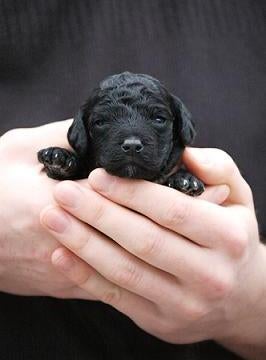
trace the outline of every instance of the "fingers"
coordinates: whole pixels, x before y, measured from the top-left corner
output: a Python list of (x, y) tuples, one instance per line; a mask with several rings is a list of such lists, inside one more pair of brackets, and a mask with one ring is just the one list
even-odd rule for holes
[[(202, 247), (173, 232), (166, 229), (145, 217), (108, 200), (88, 188), (82, 187), (73, 182), (68, 181), (57, 184), (56, 194), (57, 202), (70, 213), (82, 221), (92, 226), (107, 236), (112, 239), (122, 247), (132, 254), (157, 268), (176, 276), (180, 279), (193, 280), (197, 278), (199, 274), (207, 271), (209, 254), (204, 252)], [(227, 230), (225, 235), (218, 223), (215, 234), (210, 231), (210, 227), (206, 228), (205, 224), (199, 224), (204, 227), (201, 229), (202, 233), (205, 231), (204, 242), (215, 248), (220, 247), (229, 251), (236, 252), (235, 247), (230, 246), (227, 236), (231, 230)], [(71, 195), (73, 196), (73, 190), (77, 193), (72, 200), (72, 206), (66, 205), (67, 201), (69, 205)], [(194, 219), (192, 219), (192, 228)], [(166, 188), (167, 191), (172, 190)], [(94, 267), (96, 266), (89, 262)], [(158, 185), (155, 186), (162, 188)]]
[(225, 152), (219, 149), (199, 148), (186, 148), (184, 152), (183, 159), (185, 165), (192, 173), (200, 178), (204, 182), (209, 185), (227, 184), (230, 188), (230, 193), (227, 201), (234, 204), (243, 204), (253, 209), (253, 202), (252, 193), (249, 186), (240, 173), (236, 165), (230, 156)]
[[(228, 240), (231, 238), (231, 232), (235, 230), (232, 226), (232, 218), (229, 210), (220, 206), (208, 202), (199, 198), (193, 198), (185, 195), (173, 189), (146, 181), (134, 181), (111, 176), (101, 169), (96, 169), (90, 174), (89, 181), (91, 187), (112, 201), (137, 212), (152, 220), (156, 223), (177, 233), (191, 240), (201, 246), (213, 248), (226, 248)], [(124, 212), (116, 205), (104, 200), (91, 191), (84, 190), (84, 199), (87, 197), (79, 207), (85, 209), (87, 203), (94, 203), (94, 212), (84, 212), (86, 219), (82, 219), (103, 232), (107, 232), (105, 226), (111, 231), (111, 225), (108, 221), (112, 214), (120, 219), (120, 229), (122, 220), (127, 224), (127, 232), (135, 234), (141, 226), (137, 223), (138, 219), (135, 214), (133, 222), (132, 212), (128, 213)], [(99, 222), (93, 218), (95, 212), (101, 215)], [(57, 187), (56, 200), (60, 202), (59, 195), (59, 187)], [(78, 211), (67, 209), (79, 217)], [(60, 183), (61, 191), (64, 185), (66, 190), (66, 185)]]
[[(159, 299), (162, 301), (167, 302), (173, 293), (179, 293), (176, 279), (172, 276), (148, 265), (127, 252), (123, 249), (98, 232), (75, 219), (61, 210), (53, 208), (48, 208), (42, 215), (42, 223), (47, 226), (56, 238), (59, 241), (87, 263), (106, 279), (117, 285), (148, 299), (149, 300), (155, 302)], [(72, 269), (72, 275), (80, 285), (87, 280), (83, 274), (89, 275), (91, 274), (95, 277), (93, 270), (89, 273), (84, 262), (84, 268), (80, 267), (78, 275)], [(64, 261), (63, 266), (65, 266), (66, 270), (70, 267), (75, 268), (72, 263), (74, 259), (64, 256)], [(162, 294), (160, 288), (156, 285), (160, 282), (164, 284), (164, 293)], [(180, 299), (182, 294), (178, 294)]]
[(119, 292), (120, 290), (114, 285), (110, 283), (105, 279), (101, 276), (89, 265), (83, 261), (79, 258), (74, 256), (70, 251), (65, 248), (57, 248), (53, 253), (51, 258), (53, 265), (57, 268), (66, 276), (77, 285), (79, 289), (85, 290), (89, 294), (93, 294), (96, 299), (106, 302), (109, 298), (109, 302), (113, 298), (120, 296)]
[(150, 322), (152, 317), (156, 315), (156, 308), (154, 304), (112, 283), (103, 277), (82, 260), (65, 248), (57, 248), (52, 255), (52, 264), (77, 286), (67, 294), (64, 294), (64, 298), (72, 298), (91, 299), (93, 298), (108, 304), (112, 306), (129, 317), (141, 326)]
[[(52, 256), (52, 263), (66, 276), (82, 290), (102, 301), (110, 304), (130, 317), (141, 327), (146, 328), (159, 321), (159, 316), (170, 314), (172, 320), (173, 315), (171, 309), (175, 309), (177, 314), (176, 318), (182, 319), (183, 315), (193, 317), (204, 311), (205, 306), (200, 297), (195, 299), (191, 292), (192, 287), (187, 289), (176, 281), (173, 277), (149, 267), (139, 261), (134, 262), (133, 257), (128, 257), (126, 262), (120, 248), (111, 242), (105, 242), (105, 238), (100, 236), (94, 240), (89, 231), (81, 233), (87, 227), (73, 218), (71, 223), (66, 232), (62, 232), (62, 221), (54, 218), (53, 225), (57, 222), (57, 231), (52, 230), (53, 236), (64, 245), (68, 246), (78, 257), (66, 249), (56, 249)], [(211, 293), (216, 295), (224, 285), (217, 281), (215, 277), (213, 282), (208, 274), (207, 282), (212, 288)], [(47, 209), (43, 216), (43, 223), (47, 224)], [(86, 264), (88, 260), (98, 271), (92, 271), (91, 267)], [(64, 212), (66, 216), (72, 217)]]

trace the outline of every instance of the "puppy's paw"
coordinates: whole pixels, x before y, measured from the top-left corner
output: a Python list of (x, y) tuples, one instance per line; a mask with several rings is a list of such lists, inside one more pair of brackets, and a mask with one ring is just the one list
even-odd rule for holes
[(72, 179), (75, 174), (77, 170), (77, 162), (75, 154), (65, 149), (57, 147), (51, 147), (44, 149), (40, 150), (37, 155), (39, 161), (44, 165), (44, 169), (49, 177), (60, 180)]
[(166, 185), (182, 192), (191, 196), (198, 196), (203, 192), (205, 188), (203, 182), (198, 179), (194, 176), (185, 170), (183, 169), (182, 169), (170, 177), (168, 179)]

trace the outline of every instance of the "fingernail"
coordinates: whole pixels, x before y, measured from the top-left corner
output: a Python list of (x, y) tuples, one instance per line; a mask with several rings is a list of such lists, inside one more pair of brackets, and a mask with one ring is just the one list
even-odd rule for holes
[(96, 190), (103, 192), (107, 192), (110, 187), (115, 180), (115, 177), (111, 175), (108, 174), (104, 169), (98, 168), (91, 172), (89, 176), (89, 182), (92, 187)]
[(60, 210), (53, 208), (51, 208), (43, 213), (42, 216), (42, 223), (47, 227), (53, 231), (60, 233), (63, 233), (67, 227), (69, 223), (69, 222), (65, 214), (63, 214)]
[(70, 181), (66, 181), (58, 184), (56, 186), (54, 194), (56, 200), (63, 205), (64, 205), (68, 207), (76, 207), (77, 204), (79, 200), (82, 195), (82, 193), (78, 185)]

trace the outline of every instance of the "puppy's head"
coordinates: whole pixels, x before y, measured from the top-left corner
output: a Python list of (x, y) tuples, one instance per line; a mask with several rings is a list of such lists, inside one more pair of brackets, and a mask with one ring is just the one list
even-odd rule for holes
[(96, 167), (102, 167), (112, 174), (123, 177), (139, 178), (149, 180), (156, 180), (167, 174), (177, 163), (183, 151), (184, 147), (192, 142), (195, 135), (194, 127), (189, 113), (180, 99), (172, 95), (161, 85), (159, 81), (147, 75), (126, 72), (121, 74), (112, 76), (101, 82), (98, 88), (94, 90), (91, 96), (76, 116), (68, 134), (68, 140), (77, 153), (89, 163), (91, 170)]

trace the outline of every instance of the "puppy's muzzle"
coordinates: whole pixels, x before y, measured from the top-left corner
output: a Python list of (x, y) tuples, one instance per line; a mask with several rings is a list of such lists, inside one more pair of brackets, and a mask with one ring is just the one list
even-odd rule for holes
[(137, 137), (132, 136), (130, 137), (125, 139), (121, 146), (122, 151), (125, 153), (132, 155), (142, 152), (144, 148), (144, 146), (141, 140)]

